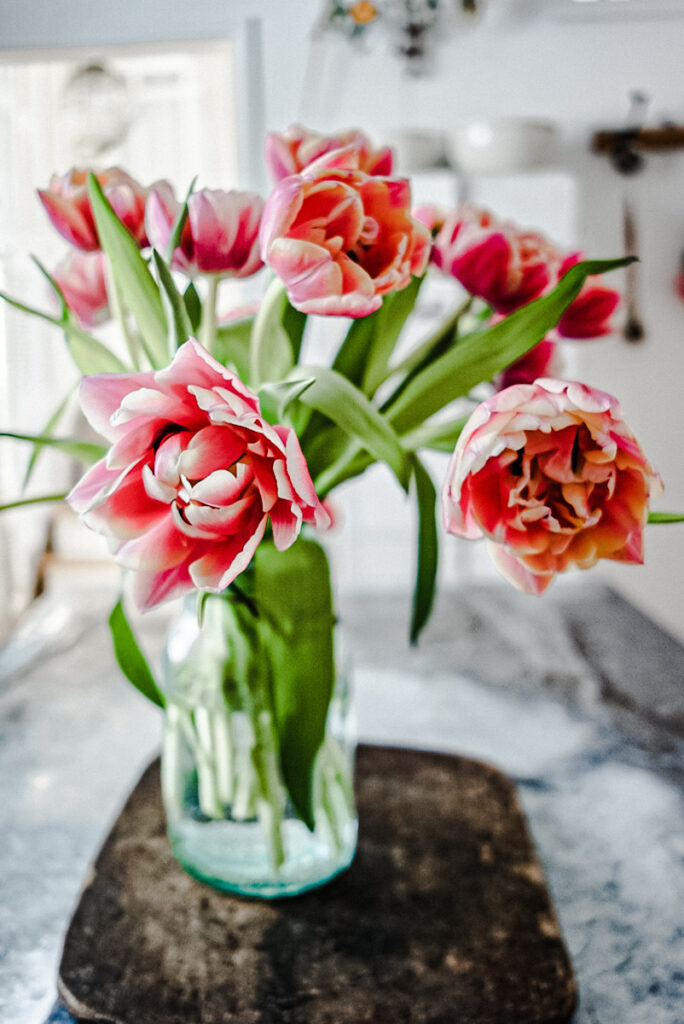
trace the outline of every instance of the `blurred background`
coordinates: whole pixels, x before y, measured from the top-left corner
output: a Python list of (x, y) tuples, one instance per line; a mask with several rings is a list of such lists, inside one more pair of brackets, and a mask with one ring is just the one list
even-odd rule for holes
[[(679, 0), (302, 0), (200, 0), (184, 6), (164, 0), (146, 6), (127, 0), (95, 7), (87, 0), (0, 0), (0, 289), (49, 312), (49, 291), (28, 254), (35, 253), (50, 268), (64, 255), (65, 246), (50, 226), (34, 191), (73, 166), (122, 166), (144, 184), (166, 177), (182, 195), (196, 174), (199, 186), (268, 190), (262, 158), (264, 133), (299, 122), (326, 133), (353, 125), (396, 147), (399, 171), (411, 176), (415, 201), (450, 205), (465, 197), (547, 235), (557, 244), (602, 258), (636, 250), (641, 261), (634, 276), (616, 273), (610, 283), (631, 293), (621, 308), (614, 335), (597, 341), (564, 343), (565, 373), (618, 395), (633, 429), (667, 486), (658, 508), (683, 511), (684, 297), (682, 258), (684, 243), (684, 66), (684, 4)], [(49, 504), (12, 510), (0, 518), (0, 633), (5, 635), (40, 588), (116, 576), (98, 539), (74, 523), (66, 509)], [(388, 473), (378, 467), (342, 495), (339, 527), (331, 540), (341, 587), (410, 592), (413, 569), (412, 516)], [(36, 433), (73, 387), (74, 375), (59, 330), (1, 305), (0, 310), (0, 428)], [(684, 526), (650, 528), (644, 568), (602, 563), (591, 575), (609, 582), (673, 632), (684, 638)], [(441, 583), (492, 573), (484, 547), (446, 537), (442, 544)], [(0, 438), (0, 501), (19, 498), (29, 452)], [(32, 478), (30, 494), (66, 491), (75, 478), (67, 459), (45, 452)], [(437, 277), (425, 292), (412, 329), (417, 337), (429, 330), (430, 319), (453, 300), (452, 283)], [(315, 348), (334, 345), (340, 325), (324, 324), (308, 342)], [(226, 307), (255, 297), (236, 289), (224, 292)], [(430, 463), (441, 483), (447, 458)], [(595, 139), (598, 130), (609, 131), (608, 142)]]

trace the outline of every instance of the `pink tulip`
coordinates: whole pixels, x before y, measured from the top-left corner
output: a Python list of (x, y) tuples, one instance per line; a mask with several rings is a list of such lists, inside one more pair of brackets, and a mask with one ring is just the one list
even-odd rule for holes
[[(176, 198), (172, 185), (167, 182), (162, 182), (150, 189), (146, 204), (145, 215), (145, 227), (149, 242), (160, 254), (165, 255), (170, 241), (173, 228), (181, 209), (181, 204)], [(173, 256), (173, 266), (187, 274), (193, 273), (195, 269), (193, 262), (194, 249), (189, 219), (185, 223), (181, 236), (180, 244), (175, 250)]]
[[(174, 253), (173, 265), (187, 273), (195, 272), (242, 278), (255, 274), (263, 265), (259, 252), (258, 232), (264, 204), (262, 198), (255, 193), (204, 189), (192, 194), (188, 201), (188, 217), (181, 238), (181, 243)], [(150, 243), (162, 253), (166, 250), (180, 207), (169, 185), (152, 189), (147, 203), (146, 222)]]
[[(100, 245), (87, 191), (88, 169), (73, 168), (62, 177), (55, 175), (51, 178), (48, 190), (39, 190), (38, 194), (55, 228), (68, 241), (79, 249), (90, 251), (98, 249)], [(94, 172), (116, 214), (142, 248), (147, 244), (144, 223), (144, 214), (147, 191), (123, 170), (115, 167), (104, 171)]]
[(442, 230), (448, 215), (444, 209), (438, 206), (431, 204), (422, 204), (412, 209), (412, 216), (426, 227), (434, 239)]
[(557, 573), (573, 567), (590, 568), (601, 558), (634, 563), (643, 562), (643, 530), (647, 520), (649, 499), (661, 493), (662, 481), (648, 463), (641, 448), (623, 420), (619, 403), (610, 395), (579, 383), (543, 378), (530, 385), (516, 385), (499, 392), (477, 407), (462, 432), (451, 461), (442, 495), (445, 525), (448, 532), (472, 539), (486, 536), (497, 568), (519, 589), (538, 594), (547, 588)]
[(76, 251), (71, 253), (54, 269), (53, 276), (61, 290), (67, 305), (76, 316), (83, 327), (89, 328), (109, 318), (110, 314), (106, 278), (106, 258), (103, 252), (82, 252)]
[[(558, 336), (575, 339), (585, 339), (601, 337), (611, 333), (613, 328), (611, 318), (620, 301), (620, 295), (617, 291), (595, 283), (600, 279), (594, 276), (587, 279), (578, 296), (565, 311), (556, 328)], [(582, 258), (582, 253), (574, 253), (565, 259), (559, 271), (560, 278)]]
[(375, 150), (366, 134), (356, 128), (331, 135), (325, 135), (306, 129), (299, 125), (293, 125), (284, 133), (271, 132), (267, 135), (265, 147), (266, 166), (273, 181), (277, 182), (290, 175), (300, 173), (315, 161), (328, 166), (335, 166), (337, 151), (351, 149), (358, 155), (358, 168), (368, 174), (385, 176), (392, 174), (393, 154), (389, 146)]
[(497, 390), (502, 390), (514, 384), (530, 384), (540, 377), (554, 376), (561, 370), (561, 361), (556, 343), (548, 338), (541, 341), (523, 356), (511, 364), (496, 378), (495, 383)]
[(66, 499), (91, 528), (109, 537), (120, 565), (135, 570), (135, 601), (142, 610), (196, 587), (218, 594), (247, 567), (270, 521), (276, 547), (282, 551), (295, 541), (303, 521), (326, 528), (329, 519), (316, 495), (296, 434), (287, 426), (271, 426), (262, 419), (258, 398), (192, 338), (179, 349), (171, 365), (161, 371), (84, 377), (81, 386), (81, 406), (92, 425), (112, 443), (108, 456), (91, 468)]
[(423, 274), (429, 255), (430, 237), (426, 227), (410, 217), (410, 190), (407, 180), (372, 176), (355, 169), (310, 168), (302, 174), (282, 179), (266, 202), (260, 235), (262, 257), (284, 281), (291, 303), (302, 312), (355, 317), (367, 315), (380, 307), (383, 295), (407, 287), (413, 275)]
[(432, 261), (445, 272), (455, 277), (469, 293), (483, 299), (499, 313), (507, 314), (537, 298), (556, 281), (561, 260), (556, 248), (540, 234), (521, 230), (511, 223), (497, 221), (486, 211), (464, 204), (447, 218), (434, 243)]

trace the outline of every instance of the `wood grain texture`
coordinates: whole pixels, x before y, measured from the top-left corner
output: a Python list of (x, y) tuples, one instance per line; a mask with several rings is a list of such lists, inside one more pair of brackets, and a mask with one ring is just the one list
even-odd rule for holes
[(577, 996), (572, 971), (541, 871), (510, 781), (492, 767), (464, 758), (387, 748), (359, 748), (357, 787), (360, 819), (360, 847), (351, 869), (323, 889), (289, 900), (268, 903), (240, 900), (213, 890), (187, 877), (169, 851), (160, 797), (158, 761), (150, 766), (135, 789), (100, 854), (67, 933), (59, 975), (60, 997), (77, 1019), (125, 1024), (460, 1024), (561, 1024), (570, 1020)]

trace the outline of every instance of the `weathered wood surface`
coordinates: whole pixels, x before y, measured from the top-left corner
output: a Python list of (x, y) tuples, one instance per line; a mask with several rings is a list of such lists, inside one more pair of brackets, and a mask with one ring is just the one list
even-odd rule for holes
[(358, 757), (359, 851), (350, 870), (327, 887), (295, 899), (270, 903), (243, 901), (212, 890), (186, 876), (172, 856), (166, 838), (156, 762), (147, 770), (128, 802), (95, 863), (93, 879), (83, 893), (66, 937), (58, 982), (62, 999), (76, 1018), (131, 1024), (474, 1024), (559, 1024), (570, 1020), (576, 997), (573, 975), (539, 865), (510, 781), (495, 769), (467, 758), (363, 746)]

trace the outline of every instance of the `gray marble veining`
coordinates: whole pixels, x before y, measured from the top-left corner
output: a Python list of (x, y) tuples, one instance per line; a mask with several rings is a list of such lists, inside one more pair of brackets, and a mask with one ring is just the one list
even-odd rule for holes
[[(583, 581), (557, 585), (542, 601), (532, 601), (500, 585), (470, 587), (442, 596), (421, 646), (411, 651), (406, 644), (407, 603), (395, 597), (367, 597), (343, 602), (343, 617), (355, 668), (360, 736), (365, 740), (460, 752), (496, 763), (516, 780), (547, 875), (580, 986), (577, 1024), (684, 1024), (684, 824), (681, 789), (684, 724), (684, 649), (614, 594)], [(106, 595), (99, 602), (90, 596), (66, 611), (46, 606), (18, 645), (0, 657), (0, 947), (0, 1020), (9, 1024), (42, 1024), (51, 1010), (62, 935), (89, 863), (134, 780), (159, 745), (159, 714), (122, 681), (112, 657), (105, 621)], [(164, 623), (158, 618), (145, 623), (147, 647), (159, 647)], [(45, 615), (61, 622), (56, 639), (45, 625)]]

